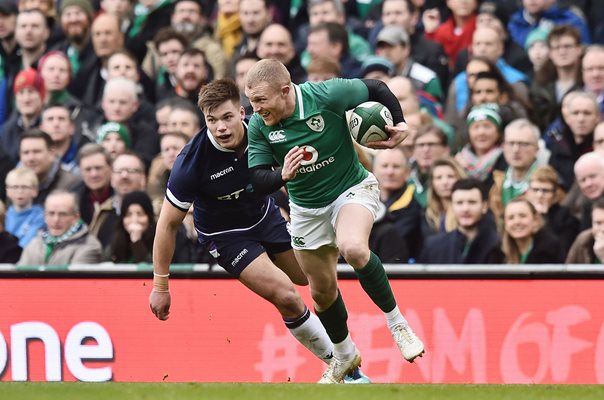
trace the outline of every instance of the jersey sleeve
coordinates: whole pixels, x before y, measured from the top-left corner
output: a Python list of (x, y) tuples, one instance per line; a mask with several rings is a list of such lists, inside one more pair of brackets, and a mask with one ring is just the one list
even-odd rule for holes
[(195, 184), (194, 184), (196, 175), (193, 167), (186, 162), (191, 158), (183, 151), (177, 158), (170, 173), (166, 191), (166, 199), (175, 207), (183, 212), (187, 212), (193, 203), (195, 196)]
[(334, 111), (343, 112), (353, 108), (369, 99), (369, 95), (367, 87), (360, 79), (333, 79), (324, 82), (324, 88), (327, 99), (327, 103)]
[(270, 146), (266, 139), (263, 137), (261, 129), (263, 125), (260, 117), (256, 114), (254, 114), (249, 123), (248, 128), (248, 164), (249, 168), (265, 165), (274, 165), (274, 160)]

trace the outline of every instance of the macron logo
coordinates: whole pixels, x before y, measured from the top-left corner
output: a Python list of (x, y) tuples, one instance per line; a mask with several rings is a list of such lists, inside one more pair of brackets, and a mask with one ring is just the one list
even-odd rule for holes
[(275, 131), (271, 131), (268, 135), (268, 138), (271, 143), (277, 143), (286, 141), (286, 138), (284, 134), (284, 130), (279, 130)]
[(234, 167), (232, 166), (229, 167), (210, 176), (211, 181), (219, 178), (229, 173), (234, 171)]
[(243, 257), (244, 256), (248, 253), (248, 251), (245, 247), (234, 259), (231, 263), (232, 266), (234, 267)]

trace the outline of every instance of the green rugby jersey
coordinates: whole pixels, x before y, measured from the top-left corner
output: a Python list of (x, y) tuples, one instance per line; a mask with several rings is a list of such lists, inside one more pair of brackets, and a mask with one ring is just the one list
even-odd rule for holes
[(290, 199), (294, 204), (308, 208), (319, 208), (331, 204), (339, 195), (352, 186), (357, 184), (367, 177), (368, 173), (359, 161), (348, 129), (345, 112), (368, 100), (368, 89), (360, 79), (334, 79), (327, 82), (293, 85), (296, 101), (294, 113), (288, 118), (273, 126), (266, 126), (259, 115), (254, 114), (248, 126), (249, 153), (249, 167), (264, 165), (273, 165), (275, 160), (279, 165), (283, 165), (284, 157), (291, 148), (298, 146), (305, 149), (305, 156), (295, 178), (287, 184)]

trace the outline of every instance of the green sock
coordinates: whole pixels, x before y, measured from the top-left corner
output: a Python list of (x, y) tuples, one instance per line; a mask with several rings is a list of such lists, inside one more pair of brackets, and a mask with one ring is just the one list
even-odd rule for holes
[(345, 340), (348, 335), (347, 319), (348, 317), (347, 311), (340, 292), (338, 288), (338, 295), (333, 304), (323, 311), (319, 311), (315, 310), (316, 315), (318, 316), (328, 335), (333, 343), (339, 343)]
[(383, 266), (380, 259), (371, 251), (369, 260), (366, 266), (359, 270), (355, 270), (361, 285), (365, 291), (376, 305), (385, 313), (392, 311), (396, 306), (396, 301)]

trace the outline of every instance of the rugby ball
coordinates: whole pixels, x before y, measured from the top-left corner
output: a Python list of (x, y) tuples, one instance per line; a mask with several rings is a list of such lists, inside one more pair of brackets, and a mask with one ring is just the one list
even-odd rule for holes
[(354, 140), (361, 145), (365, 145), (370, 142), (377, 141), (386, 140), (390, 137), (385, 128), (387, 126), (393, 126), (393, 121), (391, 113), (385, 106), (377, 102), (369, 101), (360, 104), (352, 110), (349, 121), (349, 131)]

